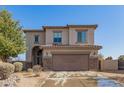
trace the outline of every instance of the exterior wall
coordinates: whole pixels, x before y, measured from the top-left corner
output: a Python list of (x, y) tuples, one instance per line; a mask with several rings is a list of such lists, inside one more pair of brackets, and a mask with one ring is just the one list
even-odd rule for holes
[(88, 37), (88, 44), (89, 44), (93, 45), (94, 43), (94, 31), (93, 30), (89, 30), (88, 33), (87, 37), (88, 35), (87, 39)]
[(46, 45), (50, 45), (53, 44), (53, 33), (57, 31), (61, 31), (62, 33), (62, 44), (68, 44), (68, 30), (66, 29), (47, 29), (46, 32), (46, 39), (45, 37), (46, 41)]
[[(46, 44), (45, 43), (45, 32), (26, 32), (26, 48), (27, 46), (26, 55), (26, 61), (32, 62), (30, 61), (32, 61), (31, 57), (32, 59), (31, 54), (32, 56), (32, 49), (34, 46), (38, 46)], [(34, 44), (34, 35), (39, 35), (40, 38), (39, 43), (40, 44)]]
[(88, 29), (90, 30), (83, 28), (85, 29), (81, 28), (69, 28), (69, 44), (72, 45), (78, 44), (77, 41), (77, 32), (78, 30), (82, 31), (85, 30), (89, 30), (86, 32), (87, 36), (86, 41), (87, 43), (85, 44), (92, 44), (90, 45), (94, 44), (94, 33), (93, 29)]
[(102, 71), (109, 70), (118, 70), (118, 61), (116, 60), (103, 60), (105, 61), (101, 62), (101, 69)]
[[(26, 44), (27, 48), (26, 55), (26, 61), (27, 61), (31, 62), (32, 60), (32, 48), (35, 46), (45, 45), (49, 45), (53, 44), (53, 33), (56, 31), (61, 31), (62, 33), (62, 44), (65, 45), (77, 45), (80, 43), (77, 43), (77, 31), (79, 30), (84, 31), (82, 30), (87, 30), (87, 43), (85, 44), (92, 44), (90, 45), (94, 44), (94, 29), (81, 27), (79, 29), (78, 27), (74, 28), (68, 27), (70, 28), (53, 28), (55, 29), (51, 28), (53, 29), (49, 28), (51, 29), (46, 29), (46, 31), (41, 31), (43, 30), (39, 31), (35, 30), (37, 31), (29, 31), (25, 32), (26, 36)], [(40, 39), (39, 42), (40, 40), (39, 44), (34, 44), (34, 37), (35, 35), (39, 35)], [(94, 53), (94, 50), (91, 52)]]
[(99, 67), (98, 58), (90, 58), (89, 61), (89, 70), (99, 70)]
[(81, 30), (81, 31), (85, 30), (89, 30), (87, 32), (87, 40), (86, 38), (87, 42), (86, 44), (90, 44), (93, 45), (94, 43), (94, 31), (95, 30), (91, 29), (86, 28), (88, 29), (84, 28), (71, 28), (67, 29), (63, 28), (65, 29), (46, 29), (46, 39), (45, 37), (46, 41), (46, 46), (48, 44), (49, 45), (53, 44), (53, 32), (56, 31), (62, 31), (62, 44), (77, 45), (78, 44), (77, 41), (77, 30)]
[(69, 29), (69, 45), (75, 45), (77, 41), (77, 31), (76, 33), (75, 29)]

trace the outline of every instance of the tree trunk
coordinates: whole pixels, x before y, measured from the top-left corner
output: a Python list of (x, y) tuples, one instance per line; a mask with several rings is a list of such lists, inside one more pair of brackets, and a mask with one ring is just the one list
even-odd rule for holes
[(3, 62), (7, 62), (7, 58), (9, 57), (6, 56), (0, 56), (0, 60)]

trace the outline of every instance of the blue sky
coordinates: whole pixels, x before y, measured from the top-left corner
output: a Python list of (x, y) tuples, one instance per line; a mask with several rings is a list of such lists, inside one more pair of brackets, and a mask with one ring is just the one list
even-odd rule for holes
[[(123, 55), (124, 53), (124, 6), (97, 6), (87, 6), (81, 5), (83, 6), (0, 6), (0, 10), (2, 9), (6, 9), (12, 13), (14, 18), (20, 21), (20, 22), (23, 27), (23, 28), (42, 29), (40, 28), (44, 25), (57, 25), (76, 24), (98, 24), (98, 27), (95, 33), (95, 44), (98, 44), (103, 46), (103, 49), (99, 52), (102, 53), (105, 57), (110, 56), (116, 58), (120, 55)], [(22, 58), (25, 56), (21, 56)]]

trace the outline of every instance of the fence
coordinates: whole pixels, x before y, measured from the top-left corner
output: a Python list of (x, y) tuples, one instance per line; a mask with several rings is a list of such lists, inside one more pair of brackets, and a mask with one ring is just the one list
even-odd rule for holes
[(101, 70), (103, 71), (107, 71), (108, 70), (113, 71), (118, 70), (118, 61), (116, 60), (103, 60), (105, 61), (101, 62)]

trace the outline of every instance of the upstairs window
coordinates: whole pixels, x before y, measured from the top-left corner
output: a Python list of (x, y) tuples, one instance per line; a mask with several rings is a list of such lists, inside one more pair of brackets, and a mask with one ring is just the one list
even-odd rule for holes
[(61, 44), (62, 42), (62, 33), (60, 32), (54, 32), (53, 37), (53, 43), (56, 44)]
[(35, 41), (34, 42), (35, 44), (39, 43), (39, 35), (35, 35), (34, 38)]
[(77, 42), (82, 43), (86, 43), (86, 31), (81, 31), (83, 32), (78, 31), (80, 32), (77, 32)]

